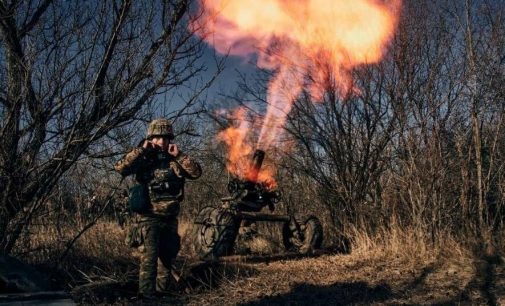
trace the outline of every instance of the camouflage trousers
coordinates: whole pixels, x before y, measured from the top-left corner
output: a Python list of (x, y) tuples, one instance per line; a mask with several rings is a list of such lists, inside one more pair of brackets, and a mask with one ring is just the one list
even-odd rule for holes
[(140, 223), (143, 239), (143, 244), (139, 248), (140, 254), (139, 293), (145, 295), (153, 294), (157, 291), (162, 292), (167, 291), (170, 284), (171, 276), (171, 265), (180, 249), (180, 238), (177, 231), (178, 221), (176, 217), (152, 217), (142, 216)]

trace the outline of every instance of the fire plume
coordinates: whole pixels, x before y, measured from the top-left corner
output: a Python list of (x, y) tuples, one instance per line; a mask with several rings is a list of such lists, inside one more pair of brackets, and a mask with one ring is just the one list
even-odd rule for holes
[[(274, 75), (269, 84), (267, 95), (268, 108), (255, 147), (265, 150), (276, 142), (294, 101), (305, 90), (315, 102), (322, 100), (326, 88), (330, 85), (342, 95), (359, 92), (359, 88), (353, 88), (350, 72), (360, 65), (378, 63), (383, 56), (384, 50), (396, 27), (401, 0), (224, 0), (199, 0), (204, 13), (197, 23), (191, 25), (196, 32), (220, 53), (249, 57), (256, 57), (258, 67), (274, 71)], [(230, 148), (230, 157), (245, 154), (250, 151), (235, 152)]]
[(259, 170), (252, 167), (251, 160), (252, 155), (255, 150), (250, 139), (251, 135), (251, 124), (246, 118), (247, 114), (245, 108), (239, 108), (232, 112), (227, 118), (232, 122), (232, 126), (220, 132), (217, 137), (228, 146), (228, 157), (227, 170), (245, 180), (264, 183), (273, 188), (276, 184), (273, 178), (273, 170), (269, 167), (263, 167)]

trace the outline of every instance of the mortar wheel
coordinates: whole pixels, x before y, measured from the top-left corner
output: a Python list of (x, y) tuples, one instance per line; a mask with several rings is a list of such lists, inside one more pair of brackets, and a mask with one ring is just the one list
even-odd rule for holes
[(230, 212), (222, 209), (210, 207), (204, 207), (199, 213), (195, 222), (193, 232), (195, 253), (202, 259), (214, 259), (222, 256), (231, 255), (239, 227), (239, 223)]
[(193, 225), (192, 233), (191, 234), (193, 241), (193, 248), (195, 252), (199, 257), (204, 250), (208, 244), (207, 242), (208, 238), (205, 236), (206, 230), (209, 225), (211, 221), (210, 216), (211, 212), (216, 208), (208, 206), (201, 209), (198, 213)]
[(283, 240), (284, 246), (287, 251), (293, 251), (305, 254), (312, 252), (317, 249), (320, 249), (323, 241), (323, 230), (320, 222), (316, 216), (309, 216), (302, 225), (295, 220), (285, 223), (283, 227)]

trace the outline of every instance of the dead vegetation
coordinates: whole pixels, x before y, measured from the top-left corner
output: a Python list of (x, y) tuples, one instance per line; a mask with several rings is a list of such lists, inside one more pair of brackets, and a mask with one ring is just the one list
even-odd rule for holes
[[(265, 235), (252, 243), (249, 250), (256, 250), (253, 256), (232, 258), (218, 262), (201, 262), (192, 255), (190, 245), (191, 222), (181, 222), (180, 231), (185, 246), (176, 264), (178, 282), (174, 287), (174, 294), (159, 300), (160, 304), (209, 305), (302, 305), (309, 303), (313, 305), (398, 304), (480, 304), (497, 305), (505, 300), (505, 265), (500, 257), (482, 257), (479, 252), (447, 235), (442, 243), (433, 245), (427, 235), (395, 226), (374, 236), (361, 232), (356, 232), (351, 243), (352, 254), (329, 253), (313, 257), (291, 259), (287, 256), (273, 256), (270, 249), (277, 237)], [(63, 236), (46, 228), (32, 233), (37, 251), (26, 257), (43, 269), (51, 261), (55, 268), (53, 275), (61, 282), (68, 283), (73, 297), (84, 304), (93, 303), (133, 304), (139, 302), (136, 298), (137, 259), (134, 250), (126, 247), (123, 240), (125, 232), (115, 222), (101, 222), (85, 233), (66, 258), (61, 262), (57, 262)]]
[[(225, 118), (196, 117), (200, 112), (189, 107), (205, 84), (198, 86), (181, 112), (168, 113), (176, 118), (177, 143), (201, 162), (205, 172), (200, 180), (188, 183), (180, 227), (183, 248), (176, 268), (181, 280), (169, 302), (196, 305), (206, 305), (337, 304), (505, 304), (504, 228), (505, 212), (505, 40), (505, 9), (499, 2), (474, 0), (446, 1), (405, 1), (399, 28), (383, 62), (352, 71), (362, 95), (340, 98), (333, 88), (327, 88), (322, 103), (314, 104), (309, 96), (301, 95), (288, 119), (285, 142), (290, 151), (282, 149), (267, 152), (268, 162), (278, 166), (276, 175), (283, 197), (275, 211), (300, 216), (317, 215), (323, 223), (326, 250), (348, 250), (349, 254), (326, 254), (319, 257), (287, 260), (273, 255), (282, 252), (279, 227), (261, 224), (259, 239), (238, 242), (237, 253), (254, 255), (262, 260), (219, 263), (199, 263), (192, 255), (191, 221), (202, 207), (219, 205), (219, 198), (226, 194), (227, 175), (223, 151), (214, 136), (229, 123)], [(8, 253), (34, 264), (62, 288), (72, 292), (81, 303), (136, 303), (137, 255), (124, 244), (125, 230), (117, 224), (125, 201), (117, 175), (109, 170), (116, 157), (139, 140), (146, 119), (153, 117), (150, 106), (171, 107), (155, 103), (150, 86), (168, 92), (201, 68), (193, 59), (201, 55), (198, 41), (186, 40), (190, 36), (177, 18), (174, 39), (189, 43), (182, 69), (156, 82), (156, 73), (137, 72), (141, 88), (131, 88), (126, 70), (138, 67), (149, 48), (141, 36), (132, 36), (144, 52), (140, 55), (130, 43), (128, 31), (120, 32), (126, 53), (118, 53), (110, 68), (95, 72), (107, 55), (102, 47), (87, 58), (91, 65), (78, 72), (69, 68), (69, 84), (56, 68), (80, 66), (70, 61), (50, 69), (52, 79), (63, 86), (45, 86), (35, 93), (28, 69), (45, 69), (46, 49), (43, 26), (33, 27), (36, 22), (48, 22), (52, 19), (38, 19), (37, 6), (58, 15), (70, 14), (90, 27), (82, 34), (77, 23), (67, 24), (69, 30), (85, 43), (92, 38), (105, 47), (113, 42), (95, 36), (95, 26), (106, 27), (105, 36), (115, 36), (111, 26), (93, 23), (94, 12), (67, 9), (68, 5), (81, 8), (83, 1), (13, 1), (8, 9), (1, 3), (0, 79), (11, 85), (0, 88), (0, 134), (2, 141), (0, 168), (0, 253)], [(122, 6), (133, 15), (125, 15), (130, 22), (143, 22), (143, 4), (149, 3), (154, 18), (165, 18), (187, 1), (175, 1), (158, 12), (163, 3), (116, 1), (92, 4), (102, 9), (101, 15), (122, 18), (117, 9)], [(265, 80), (269, 73), (259, 73), (257, 83), (251, 84), (244, 78), (239, 93), (227, 95), (222, 105), (243, 104), (243, 96), (264, 107)], [(166, 44), (148, 65), (158, 69), (173, 67), (164, 55), (178, 51)], [(15, 51), (30, 51), (19, 58), (9, 53), (5, 31), (12, 30), (9, 37), (23, 43)], [(80, 111), (101, 132), (75, 120), (69, 121), (67, 112)], [(37, 16), (25, 31), (15, 31), (16, 19), (28, 21)], [(119, 119), (115, 106), (127, 105), (132, 111)], [(94, 92), (87, 90), (97, 74), (103, 75)], [(143, 31), (160, 30), (153, 18)], [(36, 83), (45, 84), (48, 73), (36, 74)], [(21, 131), (11, 128), (27, 120)], [(99, 221), (88, 229), (87, 225), (99, 215)], [(108, 195), (114, 190), (118, 191), (109, 204)], [(181, 114), (192, 115), (190, 120), (179, 119)], [(54, 128), (54, 138), (43, 134)], [(115, 104), (104, 103), (116, 96)], [(32, 36), (37, 44), (25, 41)], [(142, 92), (151, 94), (138, 100)], [(137, 110), (136, 102), (146, 106)], [(123, 182), (122, 190), (131, 182)]]
[[(394, 231), (371, 237), (360, 236), (353, 241), (353, 253), (348, 255), (326, 255), (298, 260), (284, 260), (251, 264), (246, 265), (256, 271), (249, 277), (229, 278), (221, 281), (220, 285), (213, 290), (186, 295), (182, 300), (190, 305), (210, 304), (215, 305), (304, 305), (308, 303), (312, 305), (399, 304), (494, 304), (503, 299), (504, 288), (496, 276), (503, 272), (505, 267), (500, 260), (490, 265), (448, 236), (442, 245), (436, 246), (431, 244), (428, 239), (412, 232), (395, 229)], [(486, 271), (482, 270), (483, 265), (488, 267)]]

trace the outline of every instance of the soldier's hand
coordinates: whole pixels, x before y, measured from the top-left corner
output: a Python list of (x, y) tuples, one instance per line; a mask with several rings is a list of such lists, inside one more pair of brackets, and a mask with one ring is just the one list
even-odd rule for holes
[(173, 144), (169, 144), (168, 149), (168, 153), (172, 156), (177, 157), (179, 153), (179, 151), (177, 145), (172, 143)]
[(154, 148), (154, 144), (150, 141), (149, 140), (145, 140), (142, 146), (145, 149), (152, 149)]

